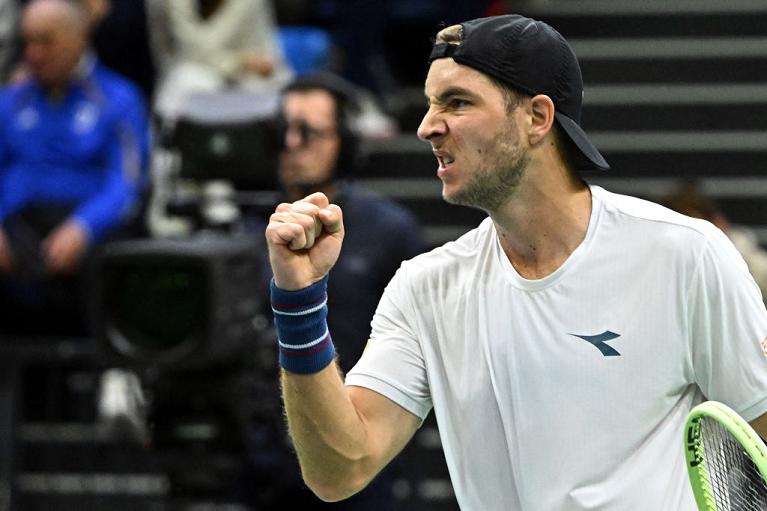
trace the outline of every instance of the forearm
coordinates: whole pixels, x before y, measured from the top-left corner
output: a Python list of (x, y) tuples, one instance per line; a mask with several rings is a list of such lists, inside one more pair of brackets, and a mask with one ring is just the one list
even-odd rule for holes
[(271, 288), (271, 301), (278, 338), (284, 400), (290, 434), (295, 444), (305, 481), (318, 496), (325, 500), (341, 500), (360, 490), (397, 454), (412, 437), (420, 423), (420, 419), (384, 396), (365, 388), (344, 385), (335, 363), (335, 351), (326, 322), (327, 308), (326, 277), (317, 280), (319, 276), (327, 275), (338, 257), (344, 233), (341, 208), (329, 203), (324, 193), (314, 193), (300, 202), (279, 204), (265, 232), (274, 277)]
[(335, 352), (326, 321), (327, 307), (326, 278), (308, 287), (297, 291), (287, 292), (272, 285), (272, 303), (280, 348), (280, 362), (283, 369), (283, 394), (290, 433), (293, 439), (307, 484), (322, 498), (333, 500), (346, 497), (358, 489), (359, 484), (354, 474), (360, 461), (365, 458), (366, 433), (364, 425), (343, 383), (335, 362)]
[(340, 500), (357, 492), (369, 482), (378, 470), (372, 460), (365, 423), (355, 407), (343, 383), (335, 362), (316, 374), (308, 375), (297, 375), (283, 370), (282, 377), (282, 389), (289, 431), (297, 453), (305, 482), (322, 500)]

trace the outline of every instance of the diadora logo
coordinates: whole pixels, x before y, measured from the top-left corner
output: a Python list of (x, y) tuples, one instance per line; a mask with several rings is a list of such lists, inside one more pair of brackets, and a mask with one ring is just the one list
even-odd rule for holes
[(588, 342), (596, 347), (605, 357), (612, 356), (620, 356), (621, 354), (614, 348), (605, 343), (621, 336), (620, 335), (610, 331), (606, 331), (596, 335), (590, 335), (568, 334), (577, 337)]

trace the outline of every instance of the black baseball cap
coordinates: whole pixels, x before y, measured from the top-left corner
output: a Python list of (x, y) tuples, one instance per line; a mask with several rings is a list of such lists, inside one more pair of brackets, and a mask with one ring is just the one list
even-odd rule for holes
[(555, 119), (575, 146), (572, 152), (574, 166), (579, 170), (609, 170), (609, 165), (580, 126), (583, 91), (582, 75), (575, 53), (562, 35), (548, 24), (519, 15), (502, 15), (471, 20), (462, 23), (463, 37), (459, 44), (439, 43), (434, 45), (429, 60), (429, 64), (437, 59), (450, 57), (457, 63), (471, 67), (496, 79), (503, 83), (530, 95), (545, 94), (551, 98), (555, 106)]

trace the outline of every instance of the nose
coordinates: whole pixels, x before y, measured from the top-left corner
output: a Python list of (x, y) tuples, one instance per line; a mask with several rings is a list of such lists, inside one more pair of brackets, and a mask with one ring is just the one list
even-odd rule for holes
[(300, 147), (303, 142), (302, 137), (300, 131), (294, 127), (289, 126), (285, 129), (284, 136), (284, 148), (293, 150)]
[(424, 116), (417, 130), (417, 136), (424, 141), (433, 141), (433, 139), (443, 136), (447, 130), (447, 126), (434, 107), (430, 107)]

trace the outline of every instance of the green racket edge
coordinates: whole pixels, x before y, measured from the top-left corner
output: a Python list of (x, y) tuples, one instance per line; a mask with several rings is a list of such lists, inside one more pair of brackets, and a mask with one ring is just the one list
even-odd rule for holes
[(707, 468), (704, 466), (700, 438), (700, 420), (704, 417), (709, 417), (717, 421), (738, 441), (754, 462), (762, 478), (767, 482), (767, 449), (759, 436), (747, 422), (734, 411), (722, 403), (714, 401), (706, 401), (694, 407), (688, 414), (684, 431), (685, 451), (688, 473), (694, 496), (700, 511), (718, 511), (712, 496), (713, 491)]

